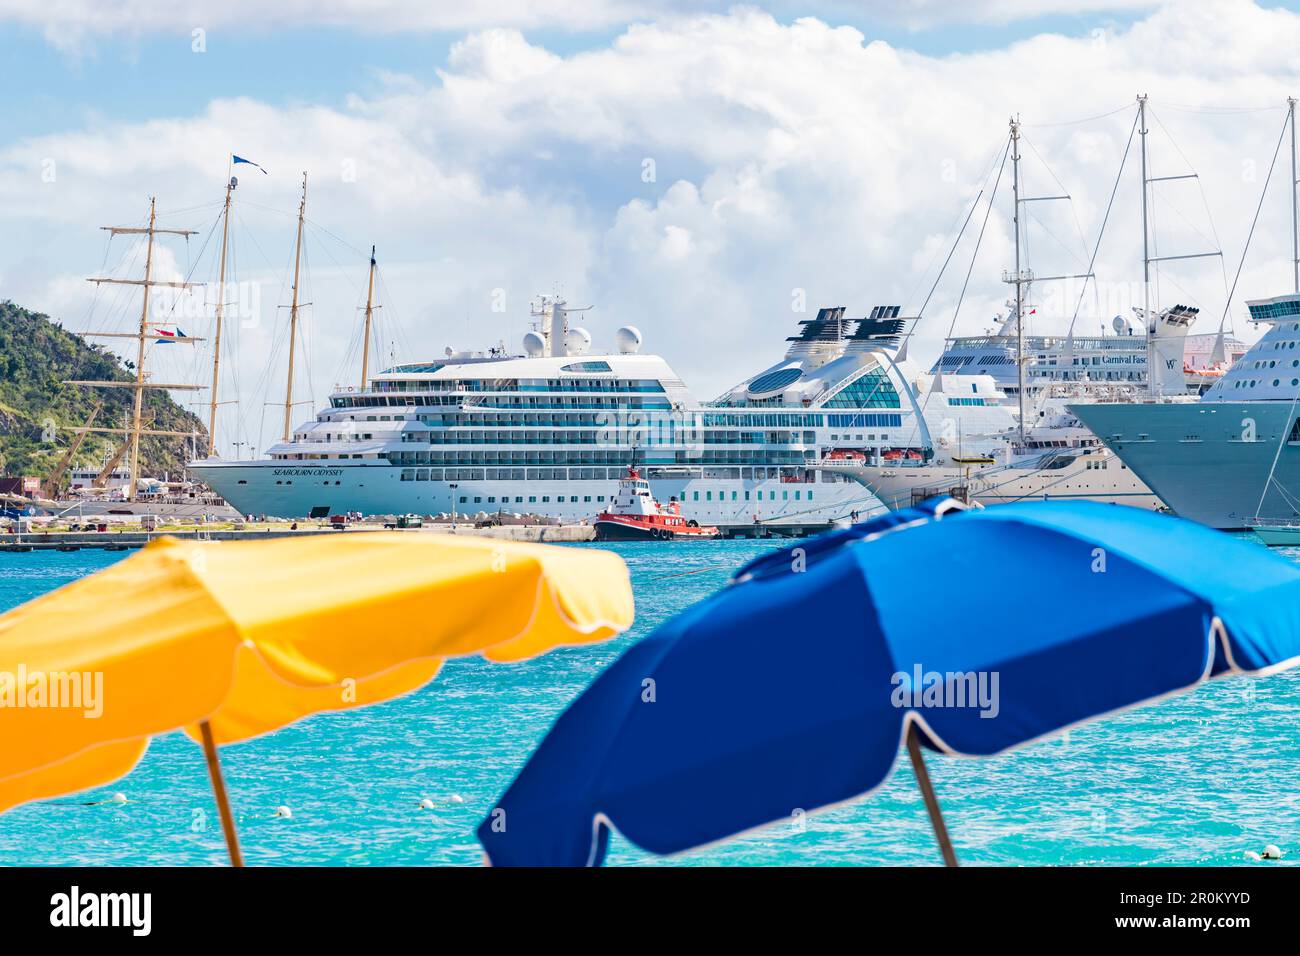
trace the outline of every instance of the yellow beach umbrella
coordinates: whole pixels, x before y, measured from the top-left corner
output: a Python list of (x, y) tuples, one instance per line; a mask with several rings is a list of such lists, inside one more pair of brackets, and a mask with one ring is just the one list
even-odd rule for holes
[(203, 744), (232, 862), (240, 864), (239, 850), (218, 761), (216, 747), (266, 733), (312, 713), (362, 706), (415, 690), (431, 679), (447, 657), (480, 653), (493, 661), (520, 661), (558, 646), (602, 641), (631, 626), (634, 605), (623, 560), (608, 552), (423, 533), (352, 533), (255, 542), (192, 543), (162, 538), (128, 559), (0, 615), (0, 812), (20, 803), (102, 785), (131, 771), (153, 735), (181, 728)]

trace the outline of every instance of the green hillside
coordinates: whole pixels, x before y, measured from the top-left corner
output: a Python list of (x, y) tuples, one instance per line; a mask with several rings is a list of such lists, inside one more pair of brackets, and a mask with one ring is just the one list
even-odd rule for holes
[[(70, 428), (84, 424), (100, 398), (105, 404), (94, 425), (117, 427), (131, 411), (132, 390), (120, 388), (87, 388), (62, 384), (68, 379), (129, 381), (134, 377), (111, 352), (70, 333), (48, 317), (4, 301), (0, 303), (0, 473), (9, 476), (31, 475), (44, 477), (53, 469), (75, 436)], [(188, 453), (189, 439), (146, 435), (141, 442), (142, 474), (179, 474)], [(204, 441), (207, 432), (200, 420), (174, 403), (165, 391), (146, 391), (144, 416), (154, 428), (198, 433)], [(89, 434), (72, 464), (96, 467), (120, 439), (110, 434)], [(53, 422), (53, 441), (46, 440)]]

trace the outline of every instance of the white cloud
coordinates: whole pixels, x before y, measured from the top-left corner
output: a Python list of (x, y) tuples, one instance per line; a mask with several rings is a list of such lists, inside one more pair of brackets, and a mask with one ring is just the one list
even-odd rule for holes
[[(0, 147), (0, 197), (12, 224), (0, 241), (1, 295), (69, 316), (84, 308), (84, 291), (69, 275), (94, 271), (103, 252), (85, 242), (94, 225), (142, 213), (150, 191), (170, 210), (209, 203), (167, 221), (211, 224), (230, 143), (273, 172), (241, 174), (238, 276), (263, 282), (262, 325), (239, 331), (238, 386), (250, 419), (283, 387), (282, 309), (299, 169), (311, 170), (308, 217), (356, 249), (311, 229), (310, 388), (318, 404), (336, 378), (350, 381), (366, 247), (376, 241), (389, 290), (381, 320), (406, 334), (398, 359), (436, 358), (445, 346), (481, 347), (523, 334), (529, 295), (561, 286), (573, 303), (597, 306), (586, 318), (599, 345), (622, 323), (635, 323), (703, 399), (778, 357), (798, 318), (791, 304), (846, 305), (855, 314), (886, 303), (917, 309), (1016, 112), (1026, 123), (1025, 187), (1030, 196), (1069, 191), (1075, 202), (1026, 206), (1030, 237), (1026, 260), (1041, 274), (1083, 271), (1104, 212), (1140, 91), (1152, 95), (1151, 167), (1158, 176), (1184, 172), (1188, 156), (1202, 179), (1157, 185), (1153, 214), (1160, 255), (1203, 251), (1216, 237), (1200, 202), (1203, 188), (1231, 278), (1282, 121), (1285, 96), (1300, 86), (1300, 16), (1235, 0), (1166, 7), (1127, 29), (1081, 38), (1046, 35), (980, 54), (928, 57), (866, 40), (858, 31), (807, 18), (786, 25), (750, 8), (634, 26), (597, 50), (561, 57), (508, 28), (477, 31), (457, 44), (434, 87), (393, 76), (382, 93), (337, 107), (274, 107), (247, 99), (217, 99), (193, 117), (91, 127)], [(1097, 266), (1103, 295), (1085, 298), (1085, 331), (1125, 308), (1141, 268), (1133, 155)], [(1235, 302), (1290, 288), (1287, 170), (1279, 170)], [(1006, 178), (964, 304), (959, 331), (986, 327), (1007, 292), (998, 277), (1012, 263)], [(1224, 299), (1223, 271), (1214, 260), (1189, 260), (1160, 270), (1161, 299), (1202, 305), (1204, 326), (1216, 327)], [(948, 326), (968, 263), (969, 237), (932, 301), (911, 354), (931, 358)], [(1063, 331), (1078, 291), (1044, 285), (1038, 319), (1042, 331)], [(55, 183), (40, 181), (46, 159), (55, 162)], [(1224, 112), (1245, 105), (1269, 112)]]

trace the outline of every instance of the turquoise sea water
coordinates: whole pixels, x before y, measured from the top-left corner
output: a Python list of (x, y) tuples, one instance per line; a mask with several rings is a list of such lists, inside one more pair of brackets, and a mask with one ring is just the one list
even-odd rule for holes
[[(432, 684), (403, 699), (352, 712), (317, 716), (255, 741), (222, 749), (222, 758), (246, 858), (250, 864), (476, 865), (481, 859), (473, 831), (565, 705), (630, 642), (646, 634), (662, 620), (721, 586), (735, 566), (772, 546), (765, 541), (722, 541), (682, 545), (643, 543), (612, 545), (632, 569), (638, 619), (631, 634), (603, 645), (558, 651), (526, 663), (500, 666), (472, 658), (450, 662)], [(929, 765), (960, 857), (965, 864), (1248, 864), (1243, 854), (1272, 842), (1290, 851), (1282, 866), (1300, 860), (1300, 673), (1265, 678), (1220, 680), (1185, 695), (1098, 722), (1064, 736), (989, 760), (930, 756)], [(132, 775), (102, 790), (24, 806), (0, 816), (0, 864), (224, 864), (226, 856), (200, 750), (179, 733), (157, 738)], [(609, 864), (931, 865), (939, 855), (905, 757), (885, 786), (865, 799), (806, 819), (803, 830), (784, 822), (713, 847), (666, 860), (648, 856), (615, 835)], [(122, 555), (95, 552), (0, 554), (0, 611), (120, 560)], [(1014, 582), (990, 597), (1014, 622)], [(128, 804), (101, 803), (117, 790), (127, 794)], [(273, 816), (282, 803), (294, 811), (291, 820)], [(417, 809), (424, 796), (436, 801), (435, 811)]]

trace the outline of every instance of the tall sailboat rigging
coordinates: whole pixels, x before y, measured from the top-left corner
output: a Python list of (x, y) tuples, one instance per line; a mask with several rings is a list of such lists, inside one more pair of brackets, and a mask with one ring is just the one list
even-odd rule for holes
[(283, 440), (287, 442), (292, 438), (293, 387), (295, 366), (295, 354), (298, 319), (300, 304), (299, 300), (301, 269), (301, 259), (307, 188), (307, 174), (304, 170), (301, 199), (298, 212), (290, 318), (288, 350), (288, 361), (283, 423)]
[[(155, 236), (173, 235), (187, 238), (195, 234), (194, 230), (160, 228), (157, 224), (156, 198), (151, 197), (148, 221), (145, 227), (102, 226), (113, 238), (122, 235), (144, 235), (146, 239), (146, 253), (143, 279), (95, 277), (86, 280), (97, 285), (110, 284), (141, 286), (142, 300), (137, 332), (103, 332), (89, 331), (81, 333), (84, 337), (128, 338), (137, 342), (134, 380), (124, 381), (102, 380), (71, 380), (67, 384), (99, 388), (130, 388), (133, 392), (131, 419), (124, 435), (124, 442), (129, 448), (129, 479), (125, 492), (126, 500), (133, 500), (137, 495), (140, 477), (140, 441), (142, 436), (190, 437), (192, 433), (148, 428), (143, 418), (145, 392), (150, 389), (177, 390), (200, 390), (200, 386), (182, 383), (164, 383), (151, 381), (146, 370), (147, 344), (156, 341), (195, 343), (203, 339), (190, 336), (180, 336), (158, 330), (151, 332), (149, 313), (151, 290), (156, 287), (188, 289), (194, 287), (194, 283), (158, 280), (153, 278)], [(84, 431), (123, 434), (123, 429), (88, 427)]]
[(234, 190), (237, 186), (236, 178), (229, 174), (229, 166), (222, 215), (222, 238), (214, 313), (214, 324), (212, 362), (212, 380), (209, 399), (209, 420), (207, 453), (209, 457), (216, 454), (216, 419), (218, 404), (220, 354), (225, 301), (227, 292), (226, 275), (229, 234), (229, 221)]
[(1284, 140), (1290, 136), (1292, 174), (1290, 184), (1293, 293), (1245, 301), (1252, 322), (1267, 326), (1267, 332), (1197, 402), (1170, 401), (1156, 394), (1147, 402), (1080, 404), (1070, 408), (1179, 515), (1222, 529), (1269, 527), (1280, 523), (1287, 533), (1300, 522), (1300, 459), (1300, 427), (1295, 414), (1300, 405), (1300, 271), (1300, 204), (1297, 200), (1295, 98), (1288, 98), (1286, 115), (1224, 311), (1228, 314)]
[(360, 380), (360, 388), (364, 390), (368, 380), (370, 343), (372, 331), (372, 318), (375, 307), (373, 302), (376, 265), (375, 245), (372, 245), (369, 266), (369, 273), (363, 335), (361, 375)]

